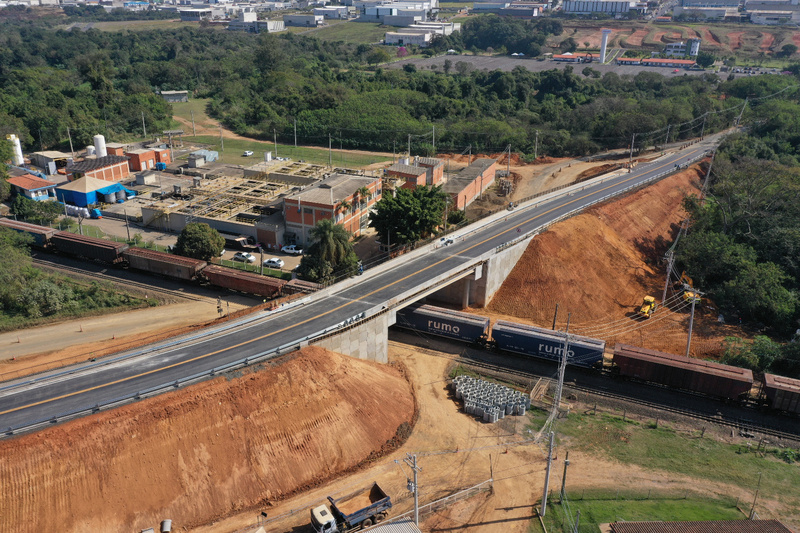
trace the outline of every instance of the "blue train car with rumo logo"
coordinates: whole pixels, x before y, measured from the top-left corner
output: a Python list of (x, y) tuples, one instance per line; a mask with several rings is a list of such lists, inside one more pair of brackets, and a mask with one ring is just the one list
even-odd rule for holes
[(490, 318), (427, 305), (406, 307), (397, 312), (396, 326), (472, 343), (480, 342), (487, 338), (490, 322)]
[[(492, 338), (497, 348), (514, 353), (557, 361), (562, 360), (564, 345), (564, 333), (529, 325), (497, 320), (492, 329)], [(602, 364), (605, 347), (605, 341), (576, 335), (569, 335), (567, 363), (571, 365), (583, 367), (598, 367)]]

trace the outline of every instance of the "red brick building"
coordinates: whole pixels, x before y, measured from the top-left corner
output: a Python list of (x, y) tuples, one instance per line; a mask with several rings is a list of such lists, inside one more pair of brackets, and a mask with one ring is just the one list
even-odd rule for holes
[(444, 163), (441, 159), (422, 157), (416, 157), (408, 164), (399, 163), (386, 168), (385, 175), (390, 178), (396, 178), (404, 180), (401, 188), (414, 188), (418, 186), (426, 185), (431, 186), (440, 184), (443, 180)]
[(67, 177), (70, 182), (83, 177), (90, 177), (106, 181), (117, 182), (126, 178), (130, 175), (130, 171), (128, 163), (128, 157), (112, 155), (70, 163), (66, 168)]
[(334, 174), (328, 178), (284, 199), (285, 241), (306, 246), (310, 243), (309, 231), (321, 220), (332, 217), (336, 223), (344, 226), (346, 230), (357, 236), (368, 227), (368, 216), (370, 208), (381, 199), (381, 178), (344, 174)]
[(169, 149), (136, 149), (124, 152), (130, 159), (129, 163), (131, 171), (141, 171), (155, 168), (155, 163), (164, 163), (166, 164), (171, 162), (170, 153)]
[(449, 178), (447, 182), (443, 185), (443, 191), (450, 195), (453, 200), (453, 207), (459, 210), (463, 210), (475, 200), (484, 191), (491, 186), (494, 182), (497, 166), (496, 160), (489, 158), (482, 158), (476, 160), (467, 167), (460, 171), (456, 176)]

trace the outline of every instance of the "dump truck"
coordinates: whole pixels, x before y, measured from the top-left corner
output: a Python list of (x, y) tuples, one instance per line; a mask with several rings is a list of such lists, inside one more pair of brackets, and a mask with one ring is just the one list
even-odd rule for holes
[(650, 318), (656, 309), (656, 305), (655, 298), (651, 296), (645, 296), (641, 307), (639, 313), (646, 318)]
[(392, 506), (391, 499), (376, 482), (371, 487), (348, 495), (338, 499), (328, 496), (330, 507), (323, 505), (311, 509), (311, 525), (316, 533), (343, 533), (354, 530), (368, 527), (385, 519), (389, 510)]

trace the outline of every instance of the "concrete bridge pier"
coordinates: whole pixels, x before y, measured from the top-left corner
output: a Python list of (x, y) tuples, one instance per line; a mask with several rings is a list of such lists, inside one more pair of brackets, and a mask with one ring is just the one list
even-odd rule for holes
[(384, 312), (336, 332), (320, 340), (314, 341), (311, 344), (345, 355), (361, 359), (384, 363), (388, 363), (388, 327), (394, 323), (394, 313), (391, 313), (391, 323), (389, 313)]

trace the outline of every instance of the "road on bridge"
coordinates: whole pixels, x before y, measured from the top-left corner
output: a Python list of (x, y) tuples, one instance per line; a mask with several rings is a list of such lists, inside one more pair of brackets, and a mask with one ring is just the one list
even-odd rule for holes
[(107, 404), (143, 391), (217, 368), (229, 363), (266, 354), (280, 347), (292, 347), (349, 318), (386, 305), (390, 300), (462, 265), (468, 266), (493, 249), (599, 200), (619, 193), (697, 159), (718, 144), (720, 136), (711, 136), (705, 140), (636, 168), (632, 172), (582, 183), (571, 193), (560, 194), (551, 199), (540, 198), (506, 212), (500, 219), (474, 230), (467, 228), (463, 238), (456, 238), (453, 245), (438, 247), (431, 246), (429, 252), (395, 260), (376, 273), (366, 272), (347, 287), (338, 290), (333, 286), (327, 296), (267, 316), (257, 315), (230, 325), (218, 326), (170, 346), (159, 345), (142, 350), (135, 356), (127, 354), (80, 366), (3, 384), (0, 388), (0, 427), (5, 435), (36, 422), (56, 421), (66, 414)]

